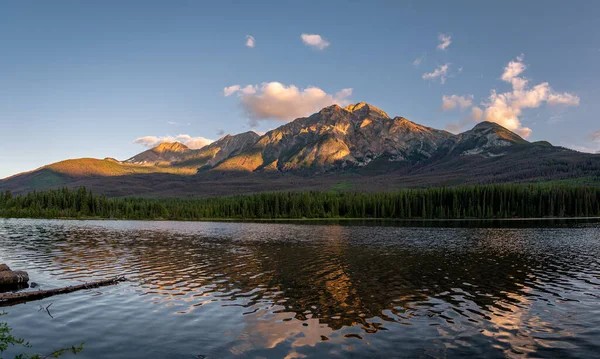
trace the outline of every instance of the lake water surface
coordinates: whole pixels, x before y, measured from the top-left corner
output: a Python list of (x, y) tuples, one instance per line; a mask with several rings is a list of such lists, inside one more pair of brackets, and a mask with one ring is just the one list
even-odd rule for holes
[[(118, 285), (73, 293), (3, 308), (8, 314), (1, 318), (9, 323), (15, 335), (27, 338), (39, 353), (85, 341), (84, 349), (76, 358), (217, 358), (240, 357), (260, 358), (345, 357), (594, 357), (600, 354), (600, 223), (592, 221), (554, 224), (532, 222), (501, 228), (490, 222), (466, 226), (379, 225), (350, 223), (339, 225), (280, 223), (245, 223), (12, 220), (0, 220), (0, 262), (29, 272), (30, 278), (45, 289), (123, 275), (130, 280)], [(39, 308), (50, 304), (53, 318)]]

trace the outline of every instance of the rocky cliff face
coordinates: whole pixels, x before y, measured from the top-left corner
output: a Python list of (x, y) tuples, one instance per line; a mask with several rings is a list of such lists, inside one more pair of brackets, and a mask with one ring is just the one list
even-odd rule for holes
[(361, 168), (378, 159), (381, 167), (381, 160), (411, 164), (437, 160), (450, 156), (474, 156), (492, 157), (504, 155), (511, 146), (530, 144), (501, 125), (488, 122), (479, 123), (473, 129), (457, 135), (444, 131), (420, 125), (402, 117), (391, 118), (386, 112), (370, 104), (360, 102), (343, 108), (337, 105), (327, 107), (309, 117), (299, 118), (260, 136), (252, 131), (232, 136), (228, 135), (198, 150), (191, 150), (179, 143), (164, 144), (135, 156), (125, 162), (139, 164), (163, 164), (200, 170), (251, 172), (258, 171), (296, 172), (314, 174), (343, 170), (347, 168)]
[(390, 118), (384, 111), (364, 102), (342, 108), (337, 105), (330, 106), (309, 117), (297, 119), (265, 134), (248, 150), (227, 159), (215, 167), (215, 170), (236, 170), (245, 171), (276, 170), (284, 172), (295, 171), (318, 173), (356, 166), (360, 167), (368, 165), (372, 160), (384, 156), (392, 161), (419, 161), (430, 158), (446, 140), (454, 136), (451, 133), (419, 125), (401, 117)]
[(177, 167), (183, 167), (210, 168), (232, 155), (236, 154), (247, 149), (256, 143), (260, 136), (252, 131), (236, 135), (227, 135), (220, 139), (200, 149), (193, 150), (178, 142), (168, 143), (163, 143), (149, 150), (143, 152), (123, 162), (128, 164), (149, 165), (157, 165)]
[(260, 136), (252, 131), (234, 135), (227, 135), (216, 141), (200, 149), (188, 153), (182, 158), (172, 163), (173, 166), (187, 167), (194, 166), (200, 169), (211, 168), (230, 156), (235, 155), (248, 149), (256, 143)]
[(452, 137), (443, 146), (445, 150), (454, 155), (468, 156), (471, 155), (479, 155), (485, 157), (494, 157), (504, 155), (512, 146), (519, 145), (526, 145), (530, 143), (516, 134), (495, 123), (485, 121), (478, 124), (472, 129)]

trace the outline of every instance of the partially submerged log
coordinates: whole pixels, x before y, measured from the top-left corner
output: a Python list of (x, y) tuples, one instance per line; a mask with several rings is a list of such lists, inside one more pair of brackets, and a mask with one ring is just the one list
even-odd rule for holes
[(102, 280), (65, 287), (47, 290), (42, 290), (26, 292), (10, 293), (0, 293), (0, 306), (12, 305), (16, 302), (20, 303), (35, 300), (41, 299), (55, 295), (69, 293), (80, 290), (100, 287), (103, 286), (113, 285), (126, 280), (123, 276), (110, 279)]
[(15, 286), (24, 284), (29, 281), (28, 273), (24, 271), (14, 271), (9, 268), (6, 264), (0, 264), (0, 286)]

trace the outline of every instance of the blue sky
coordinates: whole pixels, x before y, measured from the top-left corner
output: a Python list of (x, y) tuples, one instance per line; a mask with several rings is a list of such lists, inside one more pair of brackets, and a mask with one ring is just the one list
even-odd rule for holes
[[(197, 146), (205, 139), (218, 139), (222, 133), (238, 133), (252, 129), (260, 133), (278, 126), (294, 116), (330, 102), (369, 102), (393, 116), (402, 116), (421, 124), (458, 131), (472, 127), (478, 121), (490, 119), (509, 126), (533, 140), (548, 140), (554, 144), (589, 151), (600, 151), (600, 136), (593, 140), (600, 128), (600, 3), (592, 1), (513, 1), (493, 2), (470, 1), (446, 2), (428, 1), (400, 2), (320, 1), (286, 2), (114, 1), (88, 2), (60, 0), (4, 3), (0, 16), (0, 178), (68, 158), (86, 157), (126, 159), (145, 149), (144, 145), (170, 136)], [(247, 35), (254, 37), (254, 47), (247, 46)]]

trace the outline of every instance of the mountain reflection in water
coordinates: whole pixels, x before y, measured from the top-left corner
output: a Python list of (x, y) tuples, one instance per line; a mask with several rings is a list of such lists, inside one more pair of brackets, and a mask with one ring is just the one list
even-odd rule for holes
[[(49, 298), (42, 302), (54, 303), (56, 322), (37, 314), (37, 303), (8, 308), (7, 322), (38, 347), (55, 347), (59, 333), (31, 329), (41, 321), (39, 328), (61, 326), (60, 337), (69, 345), (85, 339), (84, 357), (190, 357), (201, 355), (218, 358), (230, 356), (267, 357), (429, 356), (440, 357), (470, 355), (493, 357), (518, 356), (587, 356), (599, 350), (600, 307), (598, 300), (600, 277), (600, 226), (596, 223), (547, 228), (469, 228), (314, 225), (254, 223), (190, 223), (0, 220), (0, 260), (15, 268), (28, 270), (32, 279), (47, 288), (124, 274), (131, 282), (115, 287)], [(62, 306), (80, 306), (73, 317), (60, 312)], [(125, 330), (113, 325), (124, 316), (132, 319)], [(100, 337), (96, 328), (107, 326), (117, 333)]]

